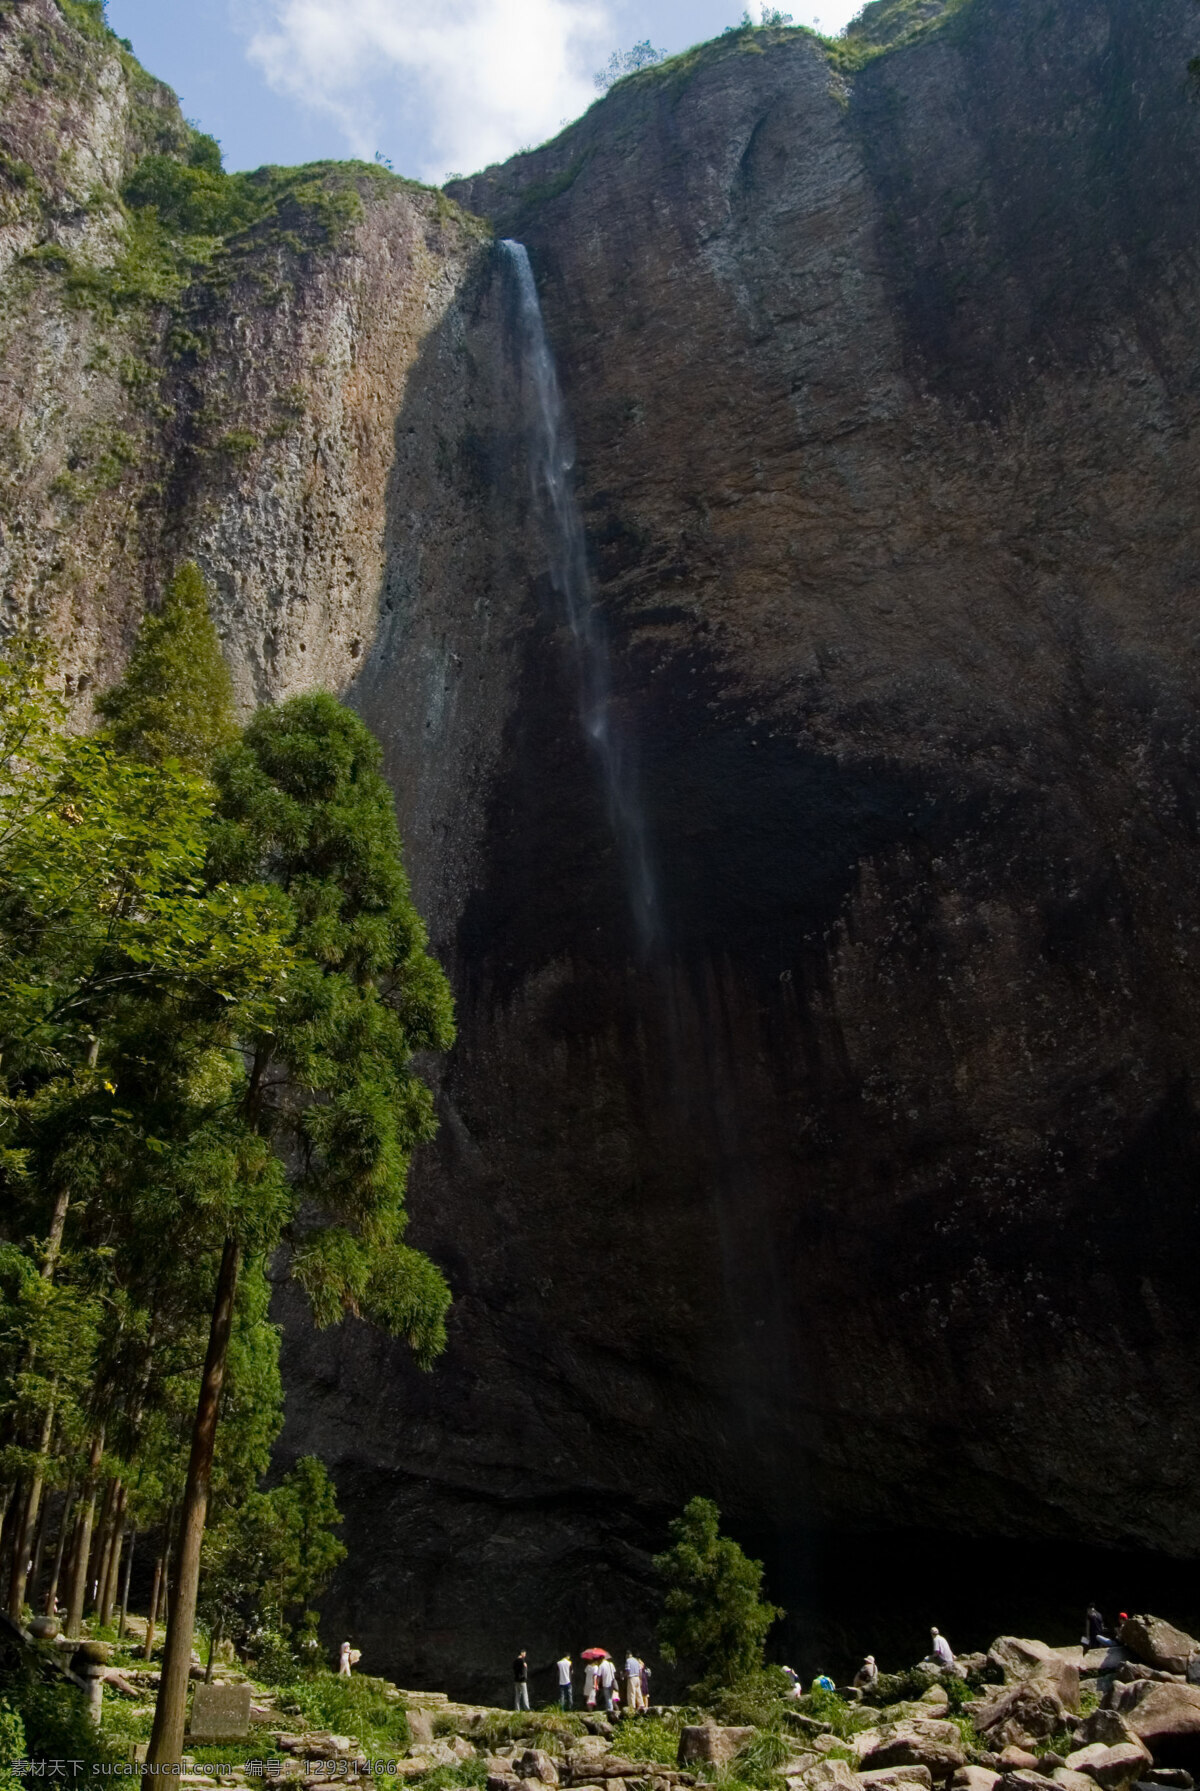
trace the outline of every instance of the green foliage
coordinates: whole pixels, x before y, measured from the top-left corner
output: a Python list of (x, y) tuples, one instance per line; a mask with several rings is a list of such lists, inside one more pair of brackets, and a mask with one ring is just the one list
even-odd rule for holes
[(693, 1694), (700, 1702), (761, 1669), (767, 1632), (783, 1612), (761, 1598), (763, 1565), (746, 1557), (736, 1542), (719, 1534), (719, 1510), (713, 1501), (694, 1497), (671, 1526), (672, 1546), (653, 1563), (667, 1587), (658, 1635), (666, 1660), (686, 1660), (699, 1675)]
[[(220, 152), (211, 138), (201, 139), (186, 163), (162, 153), (144, 156), (125, 185), (122, 197), (133, 210), (153, 208), (161, 225), (174, 236), (225, 236), (241, 230), (261, 216), (262, 206), (245, 179), (226, 175), (220, 165)], [(208, 144), (216, 148), (215, 163), (207, 151)]]
[(674, 1767), (677, 1762), (680, 1732), (680, 1723), (668, 1719), (639, 1716), (628, 1728), (623, 1727), (620, 1751), (628, 1750), (629, 1756), (639, 1761), (651, 1761)]
[(621, 79), (646, 67), (653, 66), (665, 60), (667, 52), (653, 47), (648, 38), (625, 51), (614, 51), (605, 67), (594, 75), (594, 86), (604, 93)]
[(973, 0), (872, 0), (848, 26), (840, 38), (825, 40), (825, 53), (833, 64), (847, 72), (854, 72), (878, 56), (903, 47), (935, 31), (940, 31), (973, 5)]
[[(284, 912), (272, 892), (202, 883), (212, 809), (212, 792), (200, 780), (174, 769), (130, 763), (106, 739), (69, 737), (57, 732), (64, 708), (44, 683), (49, 664), (44, 652), (18, 640), (0, 663), (0, 1058), (11, 1087), (16, 1078), (25, 1101), (48, 1098), (31, 1076), (50, 1071), (59, 1096), (70, 1086), (103, 1105), (102, 1094), (116, 1095), (115, 1081), (88, 1074), (87, 1045), (137, 993), (215, 1004), (224, 1024), (244, 1001), (266, 1001), (262, 1017), (274, 1011), (273, 990), (287, 958), (279, 936)], [(121, 1104), (109, 1102), (109, 1121), (122, 1119)]]
[(795, 1707), (791, 1683), (778, 1666), (768, 1666), (739, 1676), (730, 1686), (713, 1688), (707, 1700), (711, 1712), (721, 1724), (750, 1725), (765, 1728), (778, 1726), (787, 1710)]
[(466, 1791), (470, 1788), (485, 1786), (488, 1776), (488, 1768), (485, 1758), (477, 1757), (456, 1763), (454, 1766), (444, 1765), (437, 1766), (409, 1781), (424, 1791)]
[(122, 682), (98, 700), (96, 708), (108, 723), (107, 735), (119, 753), (156, 766), (173, 759), (192, 772), (208, 769), (218, 751), (232, 744), (236, 732), (232, 683), (210, 614), (206, 586), (197, 565), (189, 561), (178, 569), (158, 612), (146, 614)]
[(875, 1683), (864, 1694), (864, 1701), (875, 1706), (885, 1705), (907, 1700), (919, 1700), (932, 1685), (939, 1685), (946, 1691), (950, 1710), (955, 1713), (961, 1712), (975, 1694), (968, 1681), (953, 1674), (942, 1675), (935, 1669), (918, 1666), (899, 1672), (879, 1675)]
[[(430, 1091), (413, 1069), (414, 1052), (446, 1049), (453, 1038), (452, 1001), (443, 973), (430, 955), (402, 865), (391, 794), (379, 771), (379, 746), (359, 719), (329, 696), (315, 695), (260, 712), (216, 769), (222, 819), (209, 866), (215, 877), (275, 883), (291, 905), (294, 960), (287, 1000), (267, 1025), (248, 1033), (258, 1123), (283, 1154), (304, 1164), (297, 1186), (307, 1216), (293, 1243), (292, 1272), (309, 1296), (318, 1324), (334, 1323), (345, 1311), (362, 1314), (409, 1342), (420, 1364), (428, 1366), (444, 1346), (448, 1289), (434, 1265), (402, 1241), (407, 1170), (413, 1148), (434, 1134)], [(292, 1091), (285, 1100), (272, 1093), (282, 1071)]]
[(829, 1724), (833, 1734), (842, 1740), (846, 1740), (859, 1728), (865, 1726), (861, 1705), (846, 1702), (834, 1691), (820, 1687), (814, 1687), (801, 1702), (803, 1713)]
[(217, 451), (235, 459), (244, 458), (256, 450), (260, 445), (259, 437), (253, 432), (245, 429), (235, 429), (226, 432), (220, 439), (217, 445)]
[[(252, 1649), (263, 1673), (291, 1677), (295, 1664), (310, 1652), (317, 1619), (313, 1606), (346, 1551), (333, 1532), (341, 1523), (334, 1491), (322, 1462), (308, 1455), (268, 1493), (248, 1491), (211, 1523), (204, 1538), (199, 1614), (211, 1633), (231, 1640), (241, 1649)], [(224, 1412), (220, 1447), (242, 1465), (246, 1452), (230, 1445)]]
[(105, 0), (55, 0), (65, 18), (84, 34), (95, 41), (103, 41), (111, 36), (105, 14)]
[(114, 1756), (108, 1743), (91, 1722), (84, 1694), (59, 1676), (44, 1672), (40, 1663), (26, 1658), (18, 1660), (7, 1654), (0, 1690), (9, 1725), (19, 1721), (24, 1737), (24, 1757), (36, 1760), (77, 1759), (88, 1765), (110, 1762)]
[(276, 1698), (281, 1707), (291, 1706), (312, 1726), (348, 1735), (378, 1753), (402, 1753), (411, 1740), (405, 1711), (384, 1680), (356, 1673), (346, 1678), (326, 1671), (278, 1685)]
[(733, 1769), (742, 1781), (763, 1791), (769, 1791), (779, 1783), (780, 1770), (794, 1754), (795, 1749), (778, 1729), (765, 1729), (758, 1732), (738, 1753), (733, 1764)]
[(25, 1757), (26, 1743), (24, 1724), (19, 1712), (6, 1701), (0, 1699), (0, 1791), (21, 1791), (22, 1782), (11, 1769), (12, 1762)]

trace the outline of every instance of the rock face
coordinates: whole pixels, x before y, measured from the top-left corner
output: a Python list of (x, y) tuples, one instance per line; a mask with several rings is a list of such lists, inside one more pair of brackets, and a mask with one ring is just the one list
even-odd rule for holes
[(418, 895), (459, 993), (460, 1043), (442, 1073), (440, 1143), (414, 1171), (412, 1236), (444, 1263), (457, 1292), (449, 1356), (431, 1377), (359, 1327), (317, 1338), (287, 1295), (288, 1449), (319, 1451), (335, 1470), (351, 1550), (329, 1613), (380, 1671), (495, 1695), (515, 1637), (548, 1664), (566, 1643), (640, 1641), (655, 1604), (647, 1559), (687, 1496), (712, 1492), (733, 1530), (803, 1576), (810, 1534), (934, 1529), (968, 1539), (1116, 1544), (1187, 1561), (1200, 1556), (1195, 1298), (1200, 1170), (1195, 592), (1200, 573), (1199, 109), (1187, 92), (1200, 26), (1194, 0), (966, 0), (861, 67), (798, 31), (740, 32), (624, 83), (553, 144), (453, 188), (456, 200), (527, 244), (577, 441), (577, 481), (620, 734), (644, 817), (660, 922), (639, 952), (612, 822), (579, 721), (579, 669), (529, 482), (533, 392), (520, 356), (511, 265), (449, 200), (363, 169), (301, 181), (162, 297), (132, 280), (118, 194), (147, 150), (187, 155), (179, 114), (108, 35), (86, 36), (46, 0), (0, 9), (0, 135), (6, 156), (2, 563), (6, 611), (55, 633), (76, 692), (110, 677), (171, 561), (199, 557), (246, 702), (322, 683), (348, 691), (383, 739)]

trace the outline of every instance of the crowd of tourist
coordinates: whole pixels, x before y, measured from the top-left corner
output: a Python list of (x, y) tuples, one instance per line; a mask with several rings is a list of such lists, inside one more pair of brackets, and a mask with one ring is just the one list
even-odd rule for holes
[[(584, 1651), (582, 1682), (583, 1707), (589, 1710), (599, 1709), (612, 1713), (622, 1709), (633, 1712), (648, 1707), (651, 1671), (648, 1665), (631, 1650), (627, 1651), (623, 1672), (607, 1650), (594, 1648)], [(564, 1653), (556, 1662), (559, 1705), (564, 1710), (574, 1709), (575, 1681), (575, 1664), (569, 1653)], [(513, 1663), (514, 1709), (529, 1710), (527, 1653), (522, 1649)]]
[[(594, 1648), (583, 1651), (583, 1708), (632, 1712), (648, 1707), (651, 1670), (631, 1649), (626, 1654), (623, 1673), (607, 1650)], [(932, 1626), (930, 1651), (919, 1664), (942, 1673), (963, 1674), (947, 1638)], [(574, 1709), (574, 1662), (567, 1652), (556, 1661), (559, 1704), (564, 1711)], [(1084, 1647), (1112, 1646), (1103, 1617), (1093, 1603), (1086, 1612), (1086, 1632), (1081, 1641)], [(529, 1710), (528, 1665), (525, 1649), (514, 1660), (514, 1708)], [(874, 1655), (867, 1655), (853, 1680), (853, 1687), (866, 1692), (879, 1680), (879, 1670)], [(791, 1694), (799, 1700), (806, 1692), (798, 1674), (788, 1665), (781, 1669), (791, 1684)], [(835, 1691), (835, 1682), (823, 1673), (814, 1679), (809, 1691)]]

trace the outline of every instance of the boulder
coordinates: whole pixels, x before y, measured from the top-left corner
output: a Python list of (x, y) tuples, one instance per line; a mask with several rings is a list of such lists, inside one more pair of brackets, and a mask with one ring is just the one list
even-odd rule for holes
[(1187, 1674), (1189, 1659), (1200, 1654), (1200, 1642), (1162, 1619), (1149, 1615), (1135, 1615), (1126, 1619), (1119, 1629), (1120, 1644), (1149, 1666), (1174, 1673)]
[(969, 1764), (956, 1770), (950, 1782), (950, 1791), (993, 1791), (999, 1780), (1000, 1773), (989, 1768)]
[(1200, 1686), (1143, 1681), (1135, 1685), (1114, 1687), (1114, 1695), (1122, 1694), (1118, 1707), (1135, 1735), (1152, 1752), (1157, 1765), (1190, 1767), (1200, 1764)]
[(999, 1688), (973, 1706), (971, 1714), (977, 1731), (992, 1747), (1003, 1747), (1009, 1744), (1024, 1745), (1031, 1739), (1046, 1737), (1067, 1727), (1072, 1709), (1078, 1709), (1076, 1676), (1076, 1700), (1073, 1707), (1068, 1705), (1050, 1682), (1032, 1679), (1011, 1686)]
[(1176, 1791), (1194, 1791), (1194, 1779), (1191, 1773), (1180, 1768), (1154, 1767), (1145, 1773), (1141, 1782), (1161, 1787), (1169, 1787)]
[[(913, 1791), (913, 1787), (918, 1787), (922, 1791), (931, 1791), (932, 1779), (928, 1768), (920, 1765), (902, 1765), (854, 1775), (856, 1787), (874, 1787), (876, 1791)], [(978, 1791), (990, 1791), (990, 1786), (980, 1787)]]
[[(454, 1747), (453, 1741), (462, 1741), (458, 1736), (451, 1741), (438, 1738), (429, 1743), (410, 1746), (407, 1757), (426, 1761), (428, 1769), (438, 1766), (458, 1766), (462, 1757)], [(321, 1738), (309, 1736), (308, 1758), (322, 1758), (329, 1757), (320, 1746)], [(331, 1749), (330, 1754), (349, 1750), (351, 1743), (347, 1737), (344, 1748)], [(473, 1758), (476, 1751), (464, 1742), (469, 1756)]]
[(518, 1776), (527, 1780), (535, 1780), (544, 1785), (559, 1786), (559, 1774), (553, 1758), (542, 1749), (527, 1749), (515, 1763)]
[(820, 1763), (821, 1757), (818, 1753), (804, 1750), (792, 1755), (780, 1770), (783, 1776), (789, 1778), (797, 1778), (806, 1772), (813, 1766)]
[(1031, 1769), (1016, 1769), (1003, 1772), (998, 1780), (996, 1791), (1053, 1791), (1054, 1785), (1053, 1779)]
[(853, 1791), (859, 1781), (846, 1761), (839, 1760), (822, 1760), (798, 1775), (789, 1772), (786, 1781), (790, 1791)]
[(741, 1748), (755, 1736), (756, 1730), (751, 1726), (720, 1726), (715, 1724), (685, 1725), (681, 1728), (678, 1752), (678, 1762), (681, 1766), (693, 1763), (723, 1764), (731, 1760)]
[(1117, 1709), (1101, 1708), (1094, 1711), (1081, 1723), (1076, 1731), (1076, 1739), (1079, 1746), (1084, 1747), (1099, 1743), (1108, 1746), (1138, 1742), (1138, 1737), (1123, 1715)]
[(1095, 1791), (1095, 1781), (1085, 1774), (1077, 1772), (1065, 1766), (1055, 1768), (1052, 1774), (1054, 1782), (1064, 1791)]
[(1039, 1640), (1002, 1636), (994, 1641), (987, 1655), (987, 1664), (1003, 1673), (1006, 1683), (1014, 1683), (1029, 1678), (1039, 1667), (1059, 1658), (1055, 1650)]
[(1099, 1742), (1076, 1750), (1068, 1756), (1067, 1769), (1085, 1774), (1106, 1791), (1123, 1791), (1139, 1779), (1143, 1770), (1152, 1764), (1148, 1751), (1136, 1740), (1108, 1746)]
[(431, 1743), (434, 1739), (432, 1718), (428, 1711), (416, 1709), (407, 1709), (406, 1715), (411, 1742), (419, 1745)]
[(919, 1699), (920, 1704), (930, 1706), (943, 1712), (949, 1708), (949, 1696), (944, 1686), (938, 1682), (929, 1686)]
[[(1037, 1641), (1006, 1637), (994, 1643), (988, 1659), (993, 1668), (1002, 1671), (1006, 1687), (1011, 1690), (1026, 1686), (1048, 1688), (1060, 1701), (1066, 1712), (1078, 1712), (1080, 1705), (1080, 1675), (1078, 1663)], [(988, 1694), (988, 1703), (998, 1702), (999, 1692)], [(1051, 1732), (1034, 1729), (1033, 1734)]]
[(950, 1721), (907, 1719), (853, 1736), (851, 1744), (857, 1756), (861, 1770), (871, 1770), (900, 1765), (922, 1765), (928, 1767), (933, 1781), (945, 1780), (959, 1767), (966, 1764), (966, 1756), (959, 1730)]
[(1038, 1770), (1039, 1763), (1038, 1758), (1034, 1753), (1016, 1744), (1009, 1744), (1004, 1747), (999, 1756), (999, 1766), (1001, 1770)]
[(515, 1775), (510, 1773), (501, 1773), (489, 1771), (486, 1778), (486, 1791), (517, 1791), (520, 1782)]

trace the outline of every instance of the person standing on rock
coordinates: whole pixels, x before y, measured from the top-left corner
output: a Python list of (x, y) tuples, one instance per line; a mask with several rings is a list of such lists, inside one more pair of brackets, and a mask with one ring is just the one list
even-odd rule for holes
[(347, 1640), (340, 1645), (338, 1675), (347, 1677), (351, 1676), (351, 1643)]
[(650, 1698), (650, 1686), (651, 1670), (644, 1660), (640, 1668), (640, 1685), (641, 1705), (643, 1709), (649, 1708)]
[(600, 1663), (598, 1675), (601, 1707), (611, 1713), (613, 1706), (613, 1691), (617, 1677), (616, 1669), (610, 1657), (605, 1656)]
[(565, 1653), (557, 1662), (560, 1707), (565, 1711), (573, 1710), (572, 1664), (570, 1655)]
[(527, 1654), (525, 1650), (521, 1650), (515, 1660), (513, 1666), (514, 1692), (514, 1709), (529, 1711), (530, 1707), (528, 1684), (528, 1675)]
[(627, 1656), (625, 1664), (626, 1688), (626, 1708), (630, 1713), (641, 1708), (641, 1661), (631, 1650), (627, 1650)]
[(585, 1666), (583, 1686), (585, 1701), (585, 1707), (589, 1710), (595, 1710), (597, 1690), (598, 1664), (595, 1660), (587, 1662)]
[(879, 1675), (877, 1665), (874, 1656), (868, 1655), (854, 1677), (853, 1684), (857, 1688), (865, 1690), (871, 1688), (877, 1683)]

